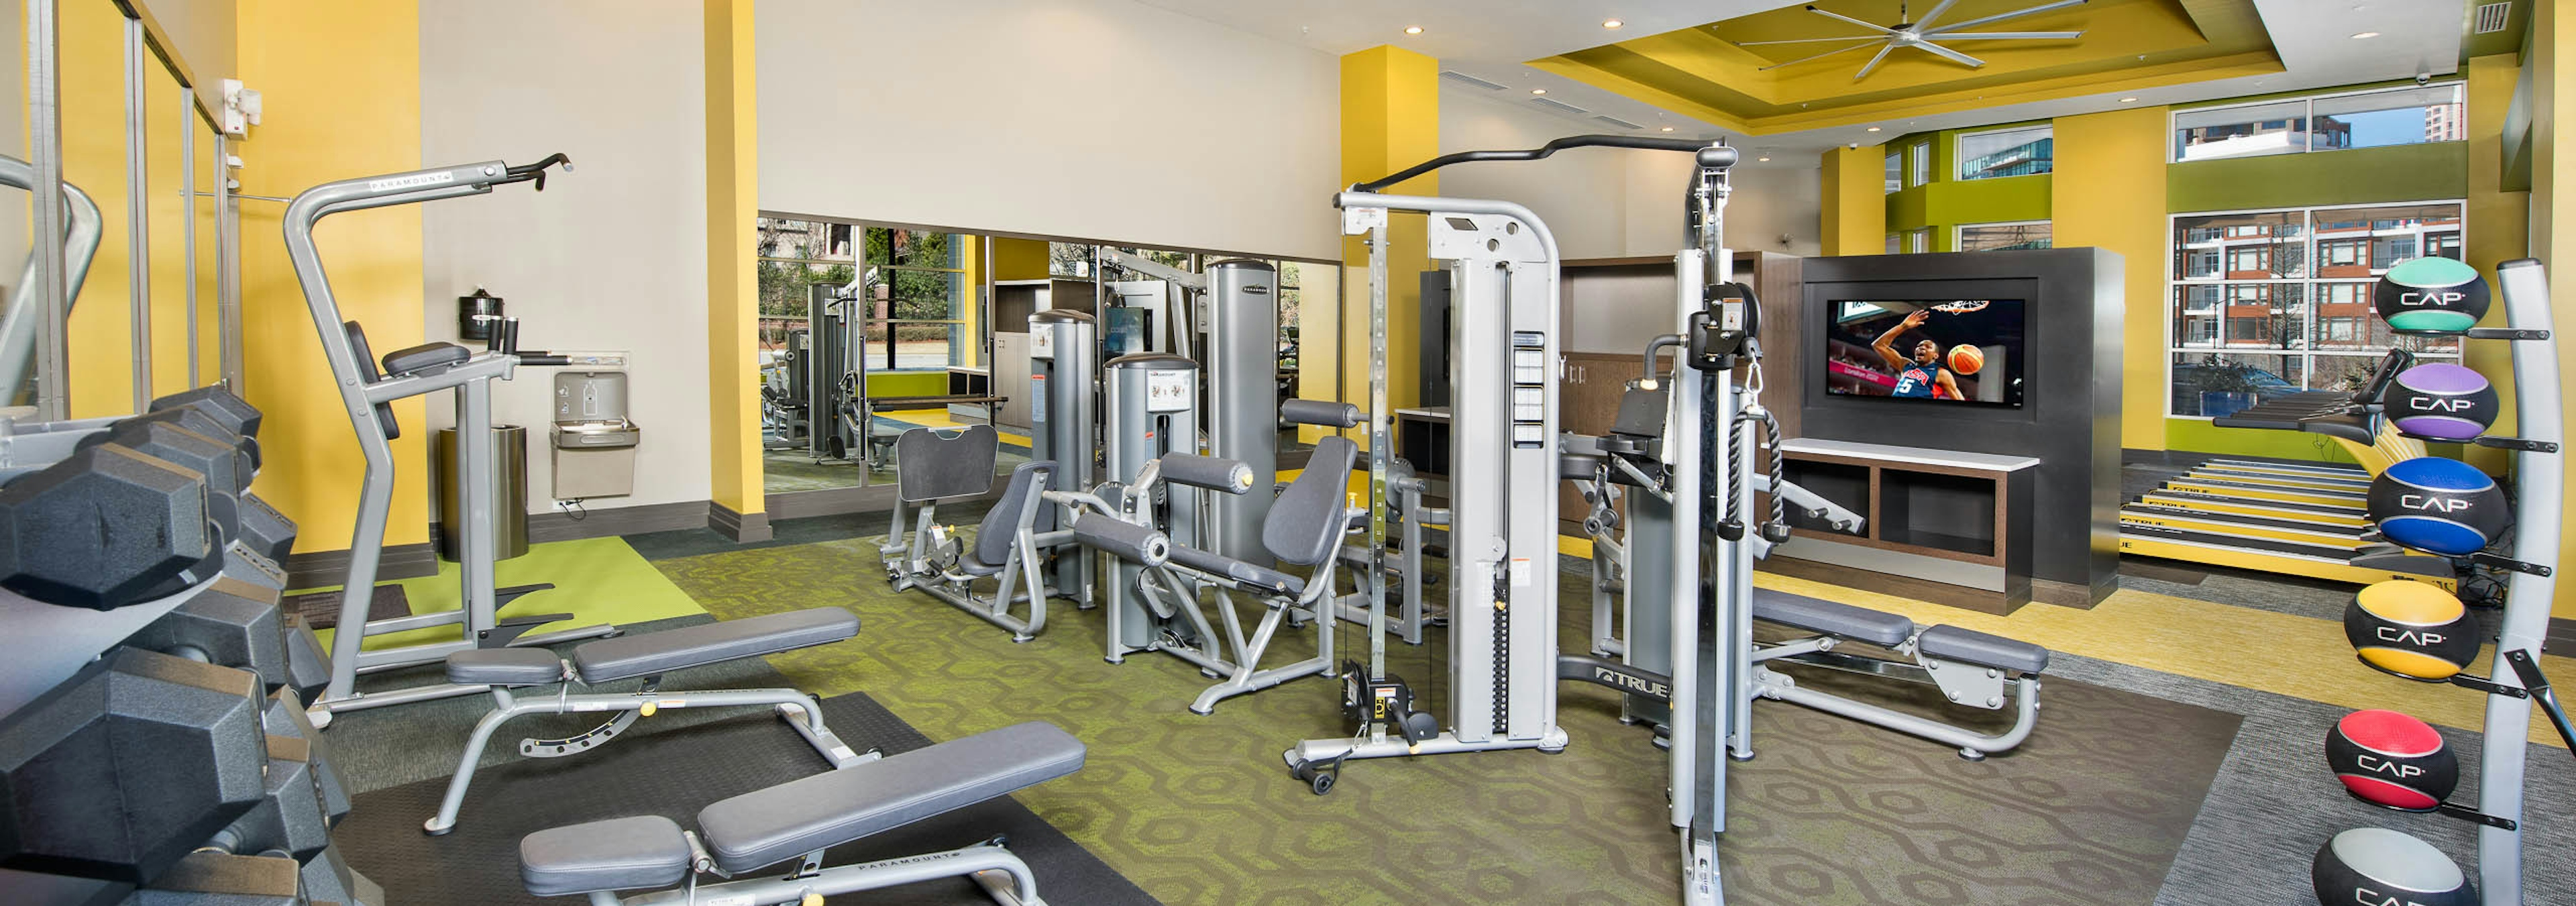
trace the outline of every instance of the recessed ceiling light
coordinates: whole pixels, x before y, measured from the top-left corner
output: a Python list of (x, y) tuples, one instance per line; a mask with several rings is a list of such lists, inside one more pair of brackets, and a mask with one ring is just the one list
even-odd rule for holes
[(2119, 103), (2134, 103), (2140, 99), (2136, 97), (2124, 97), (2119, 99)]
[(1404, 29), (1404, 33), (1410, 35), (1419, 35), (1423, 30), (1421, 26), (1416, 25), (1414, 26), (1409, 26)]
[(1881, 131), (1881, 127), (1875, 126), (1867, 127), (1866, 131), (1875, 133)]
[(1661, 127), (1661, 131), (1666, 132), (1670, 132), (1675, 131), (1675, 127), (1669, 126)]
[(1623, 26), (1623, 21), (1615, 18), (1606, 20), (1601, 25), (1606, 29), (1617, 29)]
[(1533, 88), (1530, 92), (1534, 95), (1543, 95), (1547, 93), (1546, 89), (1542, 88)]
[(2352, 34), (2352, 39), (2368, 39), (2378, 37), (2382, 33), (2375, 31), (2365, 31)]
[(1763, 156), (1756, 159), (1760, 162), (1767, 162), (1771, 160), (1771, 157)]

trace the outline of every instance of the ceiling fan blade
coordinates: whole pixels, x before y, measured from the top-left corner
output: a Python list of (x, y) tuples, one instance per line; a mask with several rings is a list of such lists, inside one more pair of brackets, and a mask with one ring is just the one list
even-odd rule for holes
[(1854, 81), (1858, 81), (1864, 78), (1877, 66), (1881, 63), (1896, 46), (1894, 42), (1890, 42), (1881, 47), (1876, 55), (1855, 74)]
[(1981, 59), (1927, 42), (1923, 42), (1913, 45), (1922, 50), (1951, 60), (1973, 68), (1981, 68), (1985, 63)]
[(1840, 53), (1869, 46), (1865, 44), (1859, 44), (1833, 50), (1807, 57), (1757, 68), (1757, 71), (1765, 71), (1814, 60)]
[(2081, 31), (2059, 31), (2055, 32), (1996, 32), (1944, 33), (1934, 36), (1942, 40), (1983, 40), (2006, 39), (2029, 40), (2063, 40), (2079, 38), (2085, 33)]
[(1861, 26), (1882, 34), (1893, 34), (1894, 30), (1886, 27), (1822, 9), (1813, 5), (1807, 5), (1804, 10), (1855, 25)]
[(1936, 6), (1919, 19), (1911, 23), (1919, 30), (1927, 28), (1936, 20), (1953, 6), (1958, 0), (1941, 0)]
[(1730, 42), (1742, 47), (1796, 43), (1810, 43), (1828, 41), (1875, 41), (1884, 40), (1883, 36), (1873, 35), (1869, 36), (1855, 36), (1824, 38), (1774, 40), (1766, 41)]
[(1925, 31), (1926, 36), (1946, 33), (1979, 25), (2082, 5), (2088, 0), (2056, 0), (2051, 2), (2018, 10), (1961, 22), (1939, 28)]

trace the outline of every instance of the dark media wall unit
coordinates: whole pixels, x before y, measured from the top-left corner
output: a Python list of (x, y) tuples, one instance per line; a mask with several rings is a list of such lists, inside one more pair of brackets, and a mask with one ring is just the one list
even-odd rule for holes
[(2116, 587), (2119, 444), (2124, 262), (2116, 253), (2094, 248), (1811, 258), (1804, 262), (1802, 303), (1793, 314), (1801, 334), (1823, 337), (1834, 302), (1854, 300), (2025, 299), (2022, 407), (1945, 405), (1932, 401), (1828, 394), (1821, 375), (1799, 374), (1793, 383), (1805, 437), (2040, 458), (2032, 488), (2032, 600), (2083, 607), (2097, 603)]

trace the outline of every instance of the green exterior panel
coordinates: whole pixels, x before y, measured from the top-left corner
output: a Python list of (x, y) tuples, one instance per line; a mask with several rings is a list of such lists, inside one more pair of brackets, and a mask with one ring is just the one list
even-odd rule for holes
[(2468, 194), (2468, 143), (2458, 141), (2168, 164), (2168, 210), (2175, 213), (2416, 201), (2463, 198)]

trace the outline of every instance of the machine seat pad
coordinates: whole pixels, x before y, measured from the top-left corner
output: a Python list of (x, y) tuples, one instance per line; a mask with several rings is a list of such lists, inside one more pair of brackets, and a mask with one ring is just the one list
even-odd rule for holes
[(719, 868), (732, 873), (746, 872), (968, 806), (1074, 772), (1085, 762), (1084, 744), (1050, 723), (1031, 721), (738, 795), (707, 806), (697, 817), (703, 841)]
[(1914, 634), (1914, 623), (1907, 617), (1778, 591), (1756, 588), (1753, 594), (1753, 615), (1755, 619), (1887, 647), (1896, 647)]
[(2035, 644), (1946, 625), (1937, 625), (1924, 630), (1917, 639), (1917, 652), (1924, 656), (2031, 674), (2042, 673), (2050, 657), (2049, 650)]
[(541, 896), (561, 896), (603, 891), (661, 888), (677, 884), (688, 876), (692, 853), (680, 828), (665, 816), (638, 816), (603, 820), (549, 829), (526, 835), (519, 844), (523, 885), (530, 893)]
[(1302, 594), (1306, 581), (1289, 574), (1231, 558), (1218, 553), (1175, 544), (1170, 547), (1170, 561), (1208, 575), (1224, 577), (1243, 585), (1291, 596)]
[(386, 372), (392, 375), (408, 375), (432, 368), (464, 361), (473, 354), (468, 348), (454, 343), (432, 342), (388, 353), (381, 358)]
[(584, 643), (572, 649), (572, 661), (585, 684), (665, 673), (677, 669), (778, 652), (848, 639), (857, 633), (860, 623), (855, 615), (839, 607), (820, 607), (805, 610), (725, 621), (665, 631), (623, 636)]
[(551, 684), (564, 679), (564, 669), (561, 659), (552, 651), (541, 648), (502, 647), (460, 651), (447, 655), (446, 663), (448, 682), (464, 685), (521, 686)]

